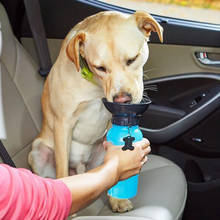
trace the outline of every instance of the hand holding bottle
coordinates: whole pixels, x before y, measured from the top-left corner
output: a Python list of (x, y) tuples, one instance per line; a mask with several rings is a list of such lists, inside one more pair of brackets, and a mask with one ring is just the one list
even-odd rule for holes
[(137, 142), (133, 143), (134, 147), (134, 150), (130, 151), (130, 150), (123, 151), (121, 146), (115, 146), (110, 143), (111, 142), (106, 142), (106, 141), (103, 143), (104, 147), (107, 151), (104, 161), (105, 162), (114, 158), (115, 158), (115, 163), (117, 163), (118, 171), (118, 180), (128, 179), (127, 178), (139, 173), (141, 168), (143, 165), (147, 160), (147, 154), (149, 154), (151, 150), (149, 141), (147, 139), (143, 138), (142, 140)]

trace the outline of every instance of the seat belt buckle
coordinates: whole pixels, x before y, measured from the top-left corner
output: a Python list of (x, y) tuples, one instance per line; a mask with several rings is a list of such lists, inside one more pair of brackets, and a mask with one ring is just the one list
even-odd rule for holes
[(43, 77), (47, 77), (48, 73), (49, 75), (50, 69), (42, 69), (40, 68), (38, 72), (39, 72), (39, 74)]

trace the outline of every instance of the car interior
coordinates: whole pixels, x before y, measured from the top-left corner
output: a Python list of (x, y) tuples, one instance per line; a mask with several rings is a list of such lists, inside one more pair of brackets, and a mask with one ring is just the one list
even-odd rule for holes
[[(144, 92), (151, 99), (152, 103), (141, 119), (140, 126), (144, 136), (150, 140), (152, 152), (147, 163), (141, 170), (138, 196), (133, 199), (134, 210), (124, 213), (113, 213), (110, 208), (105, 193), (88, 207), (78, 212), (72, 219), (112, 219), (181, 220), (195, 220), (220, 219), (219, 199), (220, 195), (220, 50), (220, 25), (211, 24), (154, 15), (152, 16), (164, 27), (164, 44), (160, 43), (155, 33), (150, 37), (149, 48), (149, 58), (144, 67)], [(15, 163), (16, 167), (30, 168), (27, 161), (27, 156), (31, 149), (32, 142), (40, 130), (42, 117), (41, 112), (41, 95), (45, 78), (39, 74), (40, 63), (24, 4), (22, 0), (0, 0), (0, 68), (2, 92), (2, 99), (7, 138), (2, 142)], [(49, 52), (52, 63), (56, 60), (64, 37), (72, 27), (87, 16), (106, 10), (114, 10), (132, 14), (134, 10), (115, 6), (95, 0), (81, 0), (69, 1), (49, 0), (45, 1), (39, 0), (41, 13), (46, 35)]]

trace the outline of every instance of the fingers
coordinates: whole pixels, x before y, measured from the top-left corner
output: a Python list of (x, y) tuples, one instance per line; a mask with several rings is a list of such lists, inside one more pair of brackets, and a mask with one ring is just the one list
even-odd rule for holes
[(142, 166), (147, 162), (148, 158), (147, 156), (144, 156), (143, 160), (142, 158), (141, 164)]
[(148, 139), (144, 138), (142, 140), (134, 143), (134, 146), (137, 147), (141, 147), (142, 149), (146, 149), (149, 145), (150, 147), (150, 143)]
[(151, 151), (151, 147), (149, 145), (147, 148), (143, 150), (143, 155), (144, 153), (143, 157), (144, 156), (148, 155)]
[(150, 151), (150, 144), (149, 140), (144, 138), (143, 140), (144, 142), (143, 143), (144, 145), (142, 147), (143, 150), (147, 149), (150, 153), (149, 149)]
[(151, 149), (149, 140), (148, 140), (144, 138), (143, 137), (142, 141), (139, 142), (140, 146), (141, 144), (141, 148), (143, 151), (142, 155), (141, 166), (142, 166), (146, 163), (148, 159), (147, 155), (151, 152)]
[[(150, 143), (147, 139), (143, 138), (143, 140), (139, 142), (136, 143), (140, 145), (139, 146), (142, 152), (141, 151), (142, 161), (143, 161), (147, 154), (148, 155), (151, 151)], [(145, 162), (143, 164), (147, 162), (145, 160)]]
[(148, 158), (149, 157), (145, 156), (144, 157), (141, 162), (140, 165), (141, 166), (137, 166), (139, 167), (132, 170), (127, 173), (129, 175), (134, 175), (140, 173), (141, 170), (143, 165), (147, 162)]

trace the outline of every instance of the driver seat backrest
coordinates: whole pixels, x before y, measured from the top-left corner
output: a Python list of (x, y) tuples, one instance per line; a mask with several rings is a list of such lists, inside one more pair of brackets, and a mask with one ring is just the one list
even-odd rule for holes
[(29, 168), (27, 161), (27, 157), (33, 140), (38, 134), (41, 126), (41, 108), (40, 99), (43, 87), (43, 78), (39, 77), (38, 71), (39, 67), (24, 49), (15, 37), (12, 30), (7, 14), (1, 3), (0, 6), (0, 72), (2, 79), (2, 85), (3, 103), (5, 123), (6, 127), (7, 139), (2, 141), (7, 150), (14, 161), (17, 167), (22, 167)]

